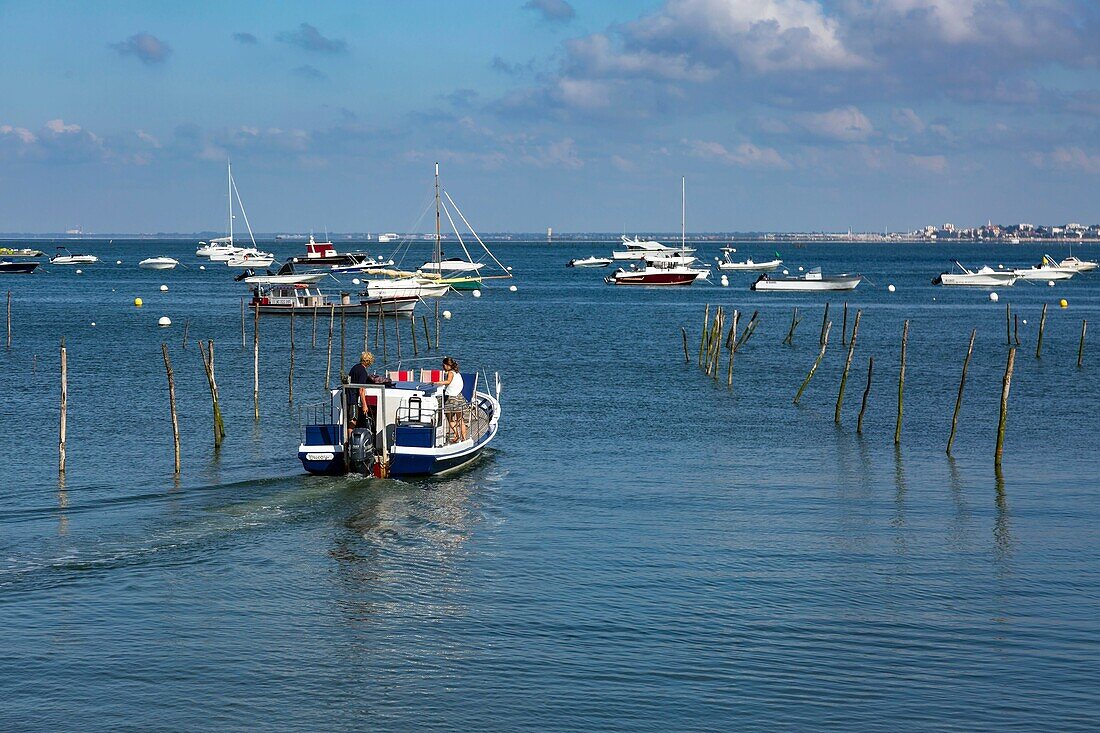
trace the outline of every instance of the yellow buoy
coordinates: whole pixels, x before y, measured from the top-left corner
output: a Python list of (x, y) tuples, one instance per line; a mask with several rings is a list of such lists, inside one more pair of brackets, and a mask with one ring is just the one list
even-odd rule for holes
[(134, 299), (134, 305), (137, 307), (141, 307), (143, 304), (143, 300), (139, 297), (138, 297)]
[(1068, 307), (1068, 303), (1066, 299), (1062, 299), (1058, 302), (1061, 308), (1066, 308)]

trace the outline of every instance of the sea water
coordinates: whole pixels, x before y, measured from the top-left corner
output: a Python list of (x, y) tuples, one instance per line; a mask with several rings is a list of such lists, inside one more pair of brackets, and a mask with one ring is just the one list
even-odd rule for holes
[[(606, 270), (566, 269), (570, 258), (607, 253), (611, 244), (504, 243), (493, 248), (516, 278), (486, 283), (482, 298), (450, 294), (440, 348), (428, 353), (419, 319), (414, 362), (408, 321), (399, 322), (403, 367), (434, 367), (445, 354), (503, 386), (501, 432), (479, 463), (451, 477), (406, 482), (307, 476), (297, 460), (299, 406), (323, 399), (330, 323), (326, 314), (295, 318), (294, 402), (288, 401), (289, 318), (261, 316), (260, 421), (253, 420), (251, 315), (242, 347), (240, 305), (246, 290), (224, 265), (197, 260), (191, 242), (79, 242), (103, 263), (2, 279), (13, 295), (13, 344), (0, 353), (0, 730), (295, 730), (1096, 730), (1100, 725), (1100, 484), (1096, 453), (1100, 423), (1100, 272), (1051, 287), (1023, 282), (997, 292), (933, 287), (929, 281), (953, 260), (1019, 267), (1039, 260), (1041, 246), (778, 244), (786, 268), (864, 273), (870, 280), (847, 294), (754, 294), (749, 273), (673, 290), (606, 286)], [(715, 381), (696, 366), (705, 305), (759, 313), (760, 326), (734, 357), (732, 389), (725, 352)], [(995, 470), (993, 453), (1006, 356), (1006, 304), (1021, 319), (1002, 469)], [(213, 451), (209, 392), (195, 340), (215, 341), (215, 367), (228, 434), (220, 452)], [(332, 375), (351, 366), (363, 346), (363, 317), (335, 318)], [(68, 465), (63, 480), (56, 474), (60, 338), (68, 351)], [(846, 350), (841, 334), (845, 301), (849, 337), (857, 308), (863, 312), (839, 426), (832, 419)], [(175, 478), (163, 342), (175, 369), (183, 472)], [(944, 452), (970, 330), (978, 330), (952, 458)], [(797, 407), (791, 400), (818, 352), (825, 302), (833, 325), (825, 358)], [(894, 445), (903, 321), (910, 321), (901, 441)], [(140, 258), (174, 255), (186, 265), (170, 272), (139, 270)], [(872, 355), (875, 362), (862, 436), (854, 430)], [(397, 366), (397, 332), (391, 325), (379, 360)], [(778, 245), (743, 243), (738, 254), (765, 259)], [(1081, 320), (1096, 323), (1077, 369)], [(1042, 304), (1048, 303), (1042, 357), (1034, 353)], [(795, 306), (801, 319), (791, 346), (783, 345)], [(425, 244), (404, 262), (413, 266), (430, 255)], [(719, 253), (714, 243), (698, 245), (705, 260)], [(680, 328), (687, 328), (689, 364), (685, 364)], [(273, 245), (281, 258), (296, 246)]]

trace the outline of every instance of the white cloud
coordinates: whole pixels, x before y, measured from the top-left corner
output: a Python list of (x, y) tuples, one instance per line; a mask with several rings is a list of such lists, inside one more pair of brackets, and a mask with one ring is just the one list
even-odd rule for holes
[(796, 118), (800, 125), (810, 133), (822, 138), (843, 142), (856, 142), (866, 140), (874, 134), (874, 126), (864, 113), (854, 106), (830, 110), (822, 113), (808, 113), (800, 115)]
[(26, 128), (9, 125), (0, 125), (0, 136), (10, 136), (18, 140), (25, 145), (31, 145), (37, 141), (37, 136)]
[(683, 140), (691, 156), (702, 159), (716, 161), (728, 165), (744, 168), (756, 168), (787, 169), (791, 167), (790, 163), (781, 156), (779, 152), (772, 148), (762, 148), (747, 142), (739, 144), (732, 152), (722, 144), (714, 141), (694, 140)]
[(1026, 157), (1035, 167), (1082, 172), (1090, 174), (1100, 174), (1100, 154), (1090, 154), (1081, 147), (1073, 146), (1060, 146), (1047, 153), (1029, 153)]

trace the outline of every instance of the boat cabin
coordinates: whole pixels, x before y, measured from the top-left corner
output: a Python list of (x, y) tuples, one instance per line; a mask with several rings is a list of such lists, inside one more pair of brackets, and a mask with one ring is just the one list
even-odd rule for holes
[[(253, 290), (252, 306), (259, 306), (265, 309), (284, 309), (289, 310), (328, 307), (327, 297), (317, 288), (311, 284), (291, 284), (256, 285)], [(345, 293), (341, 296), (350, 303), (350, 295)]]

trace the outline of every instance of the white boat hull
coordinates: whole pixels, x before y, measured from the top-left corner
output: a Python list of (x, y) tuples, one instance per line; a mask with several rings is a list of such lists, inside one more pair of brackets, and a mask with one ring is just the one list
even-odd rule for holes
[(1013, 273), (1020, 279), (1032, 281), (1054, 281), (1067, 280), (1077, 274), (1077, 270), (1059, 267), (1058, 268), (1047, 267), (1043, 268), (1031, 268), (1014, 270)]
[(465, 261), (445, 260), (439, 263), (433, 262), (426, 262), (419, 269), (424, 272), (439, 273), (443, 275), (450, 275), (477, 271), (484, 267), (484, 263), (477, 263)]
[(775, 260), (757, 263), (751, 260), (747, 260), (743, 262), (724, 261), (717, 264), (718, 269), (722, 271), (745, 271), (768, 272), (778, 269), (782, 264), (782, 260)]
[(753, 291), (776, 291), (799, 292), (834, 291), (845, 291), (854, 290), (863, 279), (859, 276), (837, 276), (811, 280), (796, 277), (777, 279), (768, 279), (766, 276), (762, 276), (750, 286)]
[(423, 282), (413, 278), (405, 278), (391, 281), (381, 280), (370, 280), (365, 283), (366, 290), (368, 297), (386, 299), (391, 298), (414, 297), (418, 298), (441, 297), (447, 293), (450, 288), (446, 283), (428, 282)]
[(1013, 286), (1018, 278), (1013, 272), (988, 274), (984, 273), (944, 273), (939, 276), (937, 284), (945, 286), (997, 287)]
[(156, 270), (170, 270), (175, 268), (179, 263), (178, 261), (170, 258), (150, 258), (139, 262), (138, 268)]
[(269, 267), (273, 264), (274, 260), (273, 256), (248, 256), (244, 257), (235, 257), (226, 261), (227, 266), (233, 268), (252, 268), (256, 267), (261, 268)]
[(606, 258), (597, 258), (593, 257), (591, 258), (576, 259), (570, 260), (567, 264), (568, 267), (581, 268), (600, 268), (609, 266), (613, 260)]

